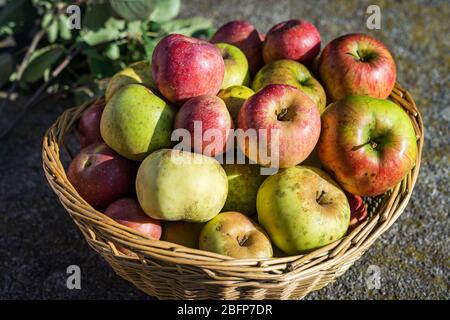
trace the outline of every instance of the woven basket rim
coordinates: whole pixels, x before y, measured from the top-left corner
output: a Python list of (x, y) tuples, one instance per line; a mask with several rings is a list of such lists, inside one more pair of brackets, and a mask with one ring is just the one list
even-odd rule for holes
[[(374, 241), (391, 226), (403, 211), (409, 201), (419, 173), (424, 139), (424, 129), (422, 117), (412, 97), (408, 91), (396, 83), (390, 97), (392, 101), (399, 105), (406, 111), (410, 118), (416, 133), (418, 150), (415, 166), (407, 176), (386, 195), (379, 206), (377, 213), (362, 223), (341, 239), (307, 254), (284, 257), (239, 259), (205, 251), (186, 247), (161, 240), (154, 240), (134, 230), (120, 224), (89, 205), (76, 191), (68, 180), (63, 166), (60, 160), (60, 145), (72, 156), (65, 143), (65, 138), (72, 130), (81, 113), (89, 106), (95, 103), (104, 103), (104, 97), (96, 99), (81, 106), (67, 109), (45, 133), (42, 152), (44, 172), (49, 183), (63, 205), (85, 236), (99, 247), (123, 261), (139, 261), (147, 264), (149, 258), (162, 262), (187, 267), (201, 267), (213, 280), (224, 281), (236, 281), (237, 286), (242, 279), (252, 280), (244, 285), (252, 285), (255, 280), (261, 288), (261, 280), (269, 288), (274, 285), (282, 285), (300, 276), (306, 277), (324, 269), (331, 268), (340, 261), (352, 256), (361, 256)], [(118, 245), (134, 252), (137, 256), (127, 256), (116, 249)]]

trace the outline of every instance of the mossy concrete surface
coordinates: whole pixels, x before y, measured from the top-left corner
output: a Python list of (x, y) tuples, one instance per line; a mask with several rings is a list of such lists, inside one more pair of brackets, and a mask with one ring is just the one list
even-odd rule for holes
[[(186, 17), (200, 14), (213, 19), (216, 26), (233, 19), (249, 19), (264, 33), (275, 23), (295, 17), (308, 19), (314, 23), (322, 34), (323, 44), (340, 35), (353, 32), (366, 32), (382, 40), (394, 55), (398, 68), (398, 81), (412, 93), (424, 117), (426, 138), (420, 176), (411, 200), (405, 211), (393, 226), (375, 242), (365, 255), (334, 283), (317, 292), (310, 294), (307, 299), (449, 299), (449, 210), (450, 98), (448, 94), (450, 53), (449, 36), (450, 5), (448, 1), (327, 1), (323, 0), (315, 1), (250, 1), (234, 0), (220, 1), (184, 0), (181, 16)], [(88, 245), (47, 184), (41, 166), (41, 142), (44, 132), (68, 104), (60, 101), (47, 101), (32, 110), (29, 114), (0, 144), (0, 298), (49, 299), (150, 299), (130, 284), (115, 275), (111, 268)], [(376, 3), (381, 9), (381, 30), (366, 30), (366, 7)], [(66, 268), (73, 264), (81, 267), (81, 290), (67, 290), (66, 285)], [(368, 266), (378, 266), (380, 273), (380, 289), (370, 289), (366, 282)]]

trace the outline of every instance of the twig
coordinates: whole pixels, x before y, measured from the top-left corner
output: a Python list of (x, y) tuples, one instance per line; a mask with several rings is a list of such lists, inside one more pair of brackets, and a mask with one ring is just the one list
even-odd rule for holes
[(81, 47), (69, 51), (65, 58), (50, 74), (48, 81), (41, 84), (41, 85), (27, 101), (24, 105), (23, 109), (20, 113), (14, 120), (9, 123), (7, 127), (0, 135), (0, 139), (4, 137), (25, 114), (28, 109), (34, 104), (55, 78), (59, 77), (58, 76), (76, 55), (81, 51)]
[[(18, 65), (16, 73), (16, 77), (15, 79), (9, 88), (7, 94), (6, 98), (4, 99), (0, 108), (0, 110), (4, 109), (6, 102), (10, 100), (10, 98), (11, 94), (15, 91), (17, 84), (20, 80), (27, 65), (32, 54), (36, 49), (37, 46), (47, 32), (47, 27), (43, 29), (42, 29), (34, 35), (33, 39), (20, 65)], [(49, 25), (51, 24), (50, 22)]]

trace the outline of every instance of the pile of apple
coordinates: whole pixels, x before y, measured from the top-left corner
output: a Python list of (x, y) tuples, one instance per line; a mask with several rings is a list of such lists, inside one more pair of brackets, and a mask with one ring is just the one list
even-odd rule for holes
[[(392, 56), (383, 44), (368, 35), (352, 34), (342, 36), (330, 42), (320, 54), (321, 38), (315, 26), (305, 20), (291, 20), (274, 25), (265, 36), (246, 21), (232, 21), (220, 27), (209, 42), (177, 34), (167, 35), (155, 48), (151, 62), (143, 61), (133, 64), (116, 74), (109, 82), (105, 96), (106, 104), (97, 103), (86, 109), (79, 120), (77, 131), (82, 149), (69, 166), (67, 176), (80, 195), (91, 205), (117, 221), (150, 237), (238, 258), (269, 258), (276, 252), (289, 255), (302, 254), (338, 240), (367, 216), (367, 208), (360, 197), (379, 195), (394, 187), (414, 166), (417, 153), (416, 136), (408, 115), (402, 108), (387, 99), (396, 81), (396, 67)], [(240, 153), (247, 157), (247, 163), (220, 164), (218, 156)], [(264, 131), (264, 136), (232, 136), (232, 129)], [(267, 148), (268, 159), (250, 151), (254, 149)], [(276, 167), (272, 175), (263, 175), (261, 168)], [(173, 141), (174, 132), (188, 133), (177, 140)], [(206, 137), (210, 129), (219, 134), (213, 139)], [(126, 254), (132, 254), (125, 248), (118, 248)], [(177, 141), (184, 149), (175, 148)]]

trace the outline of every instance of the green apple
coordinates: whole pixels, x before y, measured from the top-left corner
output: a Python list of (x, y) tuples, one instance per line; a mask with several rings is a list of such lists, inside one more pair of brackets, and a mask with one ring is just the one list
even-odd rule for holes
[(200, 249), (220, 254), (242, 259), (249, 258), (270, 258), (273, 254), (272, 246), (270, 240), (264, 230), (249, 218), (238, 212), (225, 212), (219, 214), (206, 224), (203, 228), (200, 235), (199, 244)]
[(285, 84), (293, 86), (301, 90), (310, 98), (311, 98), (316, 105), (320, 113), (322, 113), (326, 106), (326, 95), (324, 90), (320, 83), (316, 80), (305, 66), (296, 61), (283, 59), (284, 60), (277, 60), (266, 65), (257, 73), (253, 81), (252, 88), (255, 92), (270, 84)]
[(237, 119), (239, 111), (243, 104), (248, 98), (254, 94), (253, 90), (245, 86), (241, 85), (235, 85), (219, 91), (218, 96), (220, 98), (224, 101), (231, 116), (233, 120)]
[(175, 109), (157, 96), (144, 86), (139, 84), (131, 84), (123, 87), (118, 90), (107, 103), (101, 117), (100, 128), (101, 135), (107, 145), (121, 155), (129, 159), (139, 161), (143, 160), (145, 156), (157, 149), (172, 146), (171, 137), (176, 111)]
[(293, 255), (305, 253), (326, 245), (340, 239), (346, 234), (350, 220), (350, 207), (345, 194), (325, 172), (317, 168), (297, 166), (285, 169), (267, 178), (258, 190), (257, 201), (258, 220), (261, 225), (268, 233), (275, 245), (287, 254)]
[(105, 93), (105, 98), (108, 102), (114, 94), (116, 92), (122, 87), (129, 84), (142, 84), (153, 90), (156, 86), (152, 76), (152, 71), (151, 64), (145, 60), (136, 62), (115, 74), (109, 81)]
[(198, 249), (198, 246), (200, 233), (205, 223), (194, 223), (182, 221), (164, 221), (162, 227), (162, 233), (161, 240), (185, 246), (191, 248)]
[(260, 186), (266, 177), (260, 174), (260, 166), (253, 164), (224, 164), (223, 167), (227, 175), (229, 188), (228, 195), (224, 207), (221, 211), (238, 211), (248, 216), (256, 213), (256, 198), (258, 190)]
[(225, 89), (231, 86), (236, 85), (248, 85), (250, 80), (248, 62), (246, 57), (244, 53), (237, 47), (230, 44), (224, 43), (217, 43), (216, 46), (221, 53), (224, 61), (225, 70), (224, 77), (222, 84), (221, 89)]
[(153, 218), (171, 221), (183, 220), (190, 222), (204, 222), (210, 220), (221, 211), (226, 200), (228, 189), (227, 175), (218, 161), (212, 158), (196, 153), (173, 149), (162, 149), (152, 153), (143, 161), (139, 168), (136, 180), (136, 190), (138, 199), (144, 212)]

